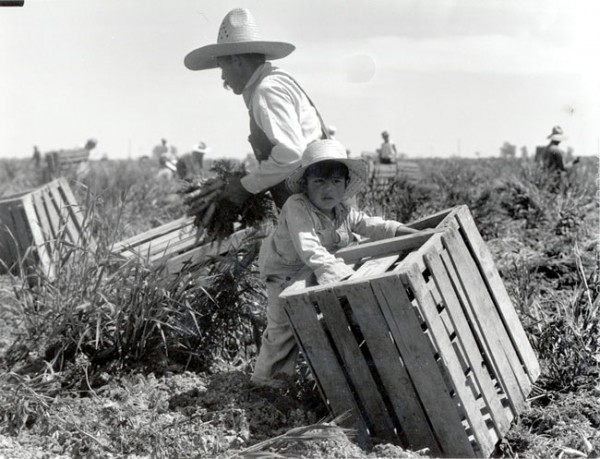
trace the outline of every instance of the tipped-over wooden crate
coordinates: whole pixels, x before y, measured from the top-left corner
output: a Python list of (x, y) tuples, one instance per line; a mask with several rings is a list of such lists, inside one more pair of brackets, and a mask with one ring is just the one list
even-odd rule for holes
[(489, 252), (478, 231), (467, 207), (460, 206), (410, 224), (414, 228), (424, 230), (419, 233), (342, 249), (336, 254), (356, 267), (356, 273), (347, 280), (333, 285), (311, 286), (311, 277), (307, 276), (288, 287), (281, 296), (300, 347), (310, 366), (324, 398), (335, 415), (351, 411), (353, 424), (362, 433), (397, 443), (414, 450), (429, 448), (432, 454), (445, 457), (488, 457), (522, 409), (540, 371), (537, 360)]
[(224, 254), (234, 248), (240, 247), (246, 238), (251, 236), (256, 230), (250, 229), (239, 230), (224, 240), (207, 242), (201, 231), (194, 224), (194, 217), (183, 217), (117, 243), (112, 248), (111, 252), (120, 259), (125, 260), (135, 257), (141, 257), (153, 264), (161, 265), (167, 275), (175, 275), (181, 272), (185, 267), (195, 265), (204, 261), (209, 258)]
[(94, 249), (94, 241), (86, 231), (83, 212), (78, 204), (66, 179), (60, 178), (35, 189), (0, 198), (0, 261), (0, 272), (15, 271), (22, 267), (32, 274), (36, 274), (34, 267), (40, 268), (47, 279), (52, 280), (56, 277), (59, 252), (67, 245)]

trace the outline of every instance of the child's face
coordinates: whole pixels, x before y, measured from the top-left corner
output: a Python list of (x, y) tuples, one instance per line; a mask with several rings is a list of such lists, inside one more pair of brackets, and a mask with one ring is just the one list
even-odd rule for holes
[(318, 208), (327, 214), (331, 215), (334, 207), (338, 205), (343, 199), (346, 188), (346, 178), (341, 174), (335, 173), (326, 177), (310, 174), (305, 177), (306, 183), (306, 193), (310, 201)]

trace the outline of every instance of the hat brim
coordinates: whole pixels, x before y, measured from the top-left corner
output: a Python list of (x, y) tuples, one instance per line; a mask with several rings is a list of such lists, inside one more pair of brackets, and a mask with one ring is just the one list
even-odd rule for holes
[(546, 137), (552, 141), (561, 141), (566, 139), (566, 136), (559, 134), (554, 134)]
[(184, 63), (187, 68), (191, 70), (204, 70), (217, 68), (217, 58), (224, 56), (256, 53), (265, 55), (266, 60), (276, 60), (287, 56), (295, 50), (295, 46), (289, 43), (270, 41), (249, 41), (243, 42), (215, 44), (207, 45), (196, 49), (192, 51), (185, 56)]
[(368, 163), (362, 159), (328, 159), (322, 159), (300, 167), (293, 172), (288, 178), (286, 183), (288, 188), (291, 193), (299, 193), (303, 191), (303, 182), (302, 180), (306, 169), (314, 164), (327, 160), (333, 160), (344, 164), (348, 167), (349, 173), (349, 181), (344, 194), (344, 200), (351, 198), (363, 188), (367, 184), (368, 178)]

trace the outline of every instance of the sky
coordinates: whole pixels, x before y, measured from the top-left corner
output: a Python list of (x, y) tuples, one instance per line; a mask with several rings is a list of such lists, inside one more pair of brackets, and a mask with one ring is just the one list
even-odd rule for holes
[(210, 156), (242, 158), (248, 154), (248, 114), (242, 98), (223, 88), (219, 70), (190, 71), (182, 64), (186, 54), (199, 46), (215, 43), (219, 25), (230, 8), (246, 7), (253, 13), (264, 39), (290, 42), (297, 47), (291, 55), (273, 63), (295, 76), (319, 109), (326, 123), (336, 127), (336, 137), (356, 156), (380, 147), (382, 130), (387, 130), (398, 149), (409, 157), (497, 156), (504, 141), (531, 152), (545, 143), (554, 125), (562, 126), (568, 138), (564, 143), (578, 155), (600, 155), (600, 27), (600, 1), (592, 0), (123, 0), (24, 0), (24, 7), (0, 7), (0, 158), (30, 157), (36, 144), (42, 152), (78, 146), (93, 136), (99, 142), (94, 154), (116, 159), (146, 156), (164, 137), (183, 154), (201, 140), (211, 146)]

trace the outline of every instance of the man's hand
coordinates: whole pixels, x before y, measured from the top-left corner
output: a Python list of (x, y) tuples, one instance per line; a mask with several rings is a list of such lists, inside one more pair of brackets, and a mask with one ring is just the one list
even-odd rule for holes
[(238, 207), (242, 207), (245, 201), (253, 195), (249, 192), (241, 185), (241, 177), (230, 177), (227, 182), (224, 190), (221, 196), (222, 199), (226, 199), (234, 204)]

